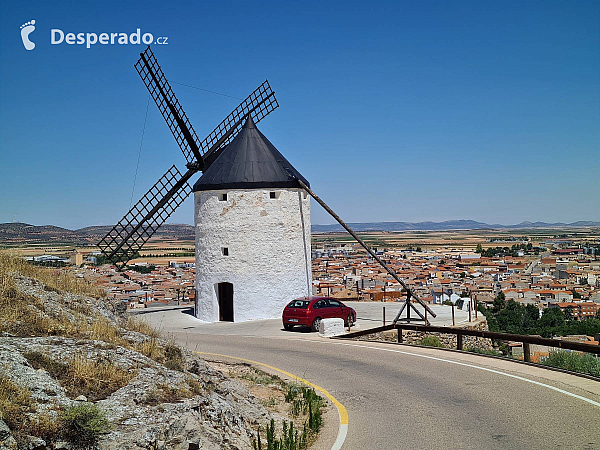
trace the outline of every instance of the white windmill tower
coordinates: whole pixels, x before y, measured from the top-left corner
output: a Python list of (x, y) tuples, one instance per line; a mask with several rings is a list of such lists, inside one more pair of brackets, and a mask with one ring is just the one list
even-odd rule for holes
[(198, 299), (197, 318), (207, 321), (241, 321), (279, 317), (285, 305), (291, 300), (311, 293), (310, 238), (310, 198), (298, 183), (298, 179), (309, 184), (256, 127), (249, 115), (238, 135), (215, 159), (194, 186), (196, 238), (196, 286)]

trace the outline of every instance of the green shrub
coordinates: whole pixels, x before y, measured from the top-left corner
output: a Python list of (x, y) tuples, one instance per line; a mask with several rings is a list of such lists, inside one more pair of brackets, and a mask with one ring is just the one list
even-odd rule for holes
[(269, 374), (255, 368), (250, 369), (255, 373), (246, 373), (241, 375), (240, 378), (247, 380), (255, 384), (264, 385), (266, 386), (274, 384), (278, 385), (282, 385), (282, 380), (278, 376)]
[(308, 434), (305, 425), (302, 433), (299, 433), (299, 429), (295, 429), (293, 420), (288, 422), (284, 420), (282, 424), (282, 436), (278, 439), (276, 436), (274, 419), (272, 419), (266, 429), (266, 448), (263, 446), (260, 435), (260, 427), (257, 434), (257, 438), (252, 440), (252, 446), (254, 450), (303, 450), (307, 448), (308, 439), (307, 441)]
[(429, 335), (421, 339), (420, 344), (420, 345), (434, 347), (443, 347), (443, 346), (439, 338), (440, 337)]
[(588, 374), (593, 376), (600, 377), (600, 358), (597, 357), (591, 354), (583, 354), (560, 350), (551, 352), (548, 357), (542, 358), (540, 360), (540, 364), (572, 371)]
[[(278, 439), (277, 435), (273, 418), (270, 423), (266, 428), (266, 450), (297, 450), (306, 449), (308, 445), (316, 435), (322, 426), (323, 422), (321, 410), (324, 405), (323, 398), (318, 395), (313, 388), (290, 383), (286, 388), (285, 399), (286, 403), (291, 403), (292, 410), (292, 414), (295, 418), (301, 414), (307, 415), (302, 430), (296, 429), (293, 421), (283, 421), (282, 426), (282, 434)], [(259, 428), (256, 438), (252, 442), (253, 450), (264, 450), (261, 438), (261, 429)]]
[(465, 351), (475, 353), (487, 355), (498, 356), (502, 356), (502, 353), (498, 351), (491, 349), (493, 350), (486, 349), (479, 347), (474, 347), (468, 346), (470, 347), (465, 347)]
[(105, 434), (110, 430), (110, 425), (104, 412), (96, 405), (89, 403), (80, 403), (68, 408), (61, 414), (60, 419), (63, 437), (80, 448), (89, 448), (94, 447), (100, 437)]

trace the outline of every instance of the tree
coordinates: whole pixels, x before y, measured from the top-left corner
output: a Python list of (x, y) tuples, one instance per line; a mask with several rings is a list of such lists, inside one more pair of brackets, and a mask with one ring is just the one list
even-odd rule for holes
[(132, 266), (128, 266), (128, 269), (144, 274), (148, 274), (155, 270), (155, 266), (153, 265), (142, 266), (136, 265), (130, 265)]
[(525, 309), (521, 305), (510, 299), (502, 310), (497, 314), (498, 326), (505, 332), (519, 334), (523, 333), (524, 315)]
[(483, 248), (481, 244), (479, 243), (476, 248), (476, 253), (480, 253), (480, 255), (483, 251)]
[(580, 299), (582, 298), (580, 293), (578, 292), (574, 289), (572, 289), (573, 299)]
[(565, 309), (564, 314), (565, 320), (568, 321), (572, 321), (574, 318), (573, 310), (573, 306), (572, 305), (568, 305)]
[(502, 309), (504, 309), (506, 305), (506, 300), (504, 292), (500, 292), (495, 298), (493, 302), (492, 313), (495, 314), (499, 313)]
[(566, 323), (564, 313), (557, 307), (550, 307), (545, 309), (541, 317), (538, 321), (538, 330), (541, 332), (542, 336), (548, 337), (554, 334), (559, 333)]
[(537, 327), (537, 324), (540, 317), (539, 310), (536, 306), (532, 304), (525, 305), (524, 318), (524, 322), (523, 326), (524, 326), (526, 332), (533, 330)]

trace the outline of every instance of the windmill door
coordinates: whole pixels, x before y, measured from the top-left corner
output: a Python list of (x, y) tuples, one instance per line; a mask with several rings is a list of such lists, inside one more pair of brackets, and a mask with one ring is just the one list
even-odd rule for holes
[(218, 288), (217, 290), (218, 294), (219, 312), (219, 320), (232, 322), (234, 321), (233, 298), (233, 284), (231, 283), (224, 282), (218, 284)]

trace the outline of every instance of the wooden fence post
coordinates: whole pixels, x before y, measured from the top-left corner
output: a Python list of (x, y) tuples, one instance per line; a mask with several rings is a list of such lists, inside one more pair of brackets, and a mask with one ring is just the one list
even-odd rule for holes
[(530, 362), (531, 360), (530, 349), (530, 345), (529, 343), (523, 342), (523, 349), (524, 361), (526, 362)]

